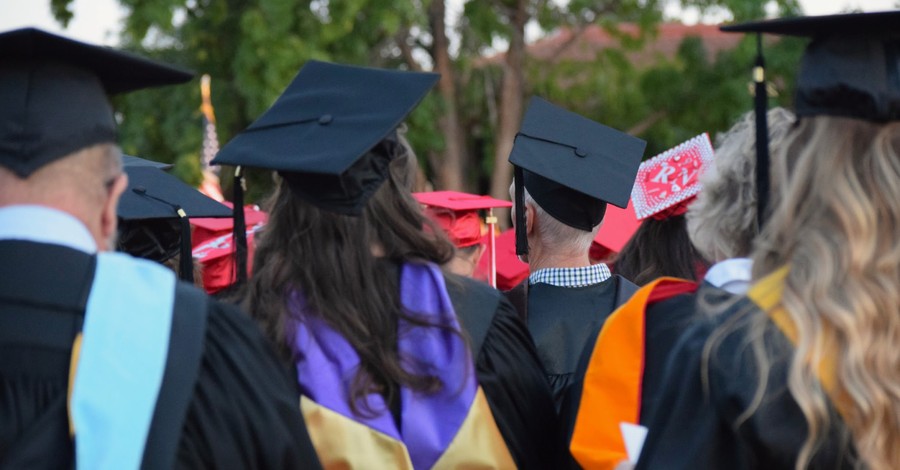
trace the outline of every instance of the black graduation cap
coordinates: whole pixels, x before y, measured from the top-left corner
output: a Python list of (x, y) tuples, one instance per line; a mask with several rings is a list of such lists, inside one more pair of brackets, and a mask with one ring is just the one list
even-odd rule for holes
[(646, 144), (644, 141), (556, 106), (538, 97), (533, 97), (530, 102), (508, 161), (516, 167), (515, 183), (517, 240), (517, 254), (527, 254), (523, 201), (523, 186), (537, 203), (554, 218), (565, 224), (588, 232), (602, 221), (607, 202), (625, 209), (627, 205)]
[(767, 100), (761, 33), (806, 37), (811, 38), (802, 58), (796, 85), (795, 110), (797, 116), (832, 115), (879, 122), (900, 120), (900, 11), (846, 14), (777, 19), (722, 26), (721, 31), (732, 32), (758, 33), (758, 56), (754, 74), (756, 85), (755, 110), (757, 121), (757, 160), (758, 222), (761, 227), (764, 221), (769, 189)]
[[(398, 145), (395, 130), (408, 114), (421, 100), (439, 79), (439, 74), (376, 69), (314, 61), (308, 61), (284, 92), (264, 114), (222, 148), (211, 163), (262, 168), (278, 171), (296, 196), (324, 210), (352, 216), (361, 214), (366, 202), (388, 175), (388, 165), (395, 152), (390, 147)], [(246, 253), (241, 253), (244, 234), (242, 215), (243, 196), (240, 181), (235, 181), (235, 233), (238, 273), (245, 274)], [(240, 168), (234, 173), (240, 179)]]
[(133, 157), (130, 163), (126, 163), (124, 168), (129, 178), (128, 186), (120, 198), (117, 213), (120, 220), (119, 248), (135, 256), (163, 262), (181, 253), (180, 278), (193, 283), (193, 269), (191, 253), (191, 236), (189, 217), (232, 217), (230, 208), (206, 196), (177, 178), (154, 166), (149, 165), (150, 161)]
[(105, 47), (86, 44), (32, 28), (0, 33), (0, 164), (24, 178), (42, 166), (75, 151), (95, 144), (116, 142), (115, 123), (107, 95), (127, 92), (144, 88), (186, 82), (193, 77), (190, 73), (128, 53)]
[(132, 166), (144, 166), (151, 167), (167, 171), (175, 166), (172, 164), (166, 163), (145, 159), (139, 157), (122, 154), (122, 162), (125, 167)]

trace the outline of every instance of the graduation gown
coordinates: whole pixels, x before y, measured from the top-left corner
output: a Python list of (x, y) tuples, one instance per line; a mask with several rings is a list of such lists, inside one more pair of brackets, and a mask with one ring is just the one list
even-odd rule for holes
[[(742, 298), (723, 313), (690, 328), (675, 347), (660, 389), (660, 395), (651, 415), (641, 420), (650, 429), (637, 465), (638, 470), (663, 468), (676, 470), (701, 468), (718, 469), (793, 469), (808, 432), (807, 424), (800, 409), (787, 388), (788, 362), (793, 351), (791, 343), (770, 320), (765, 319), (764, 343), (772, 359), (764, 398), (756, 410), (742, 422), (737, 421), (744, 411), (753, 406), (758, 383), (757, 363), (747, 342), (750, 334), (748, 318), (753, 315), (764, 315), (756, 304), (746, 298)], [(812, 469), (853, 469), (854, 453), (848, 433), (839, 416), (829, 404), (832, 426), (808, 467)], [(708, 368), (703, 365), (703, 350), (712, 334), (723, 325), (728, 326), (719, 346), (712, 350)]]
[(614, 275), (602, 283), (581, 287), (561, 287), (543, 283), (528, 285), (528, 279), (506, 293), (507, 297), (527, 322), (528, 328), (536, 346), (539, 357), (552, 391), (556, 408), (558, 412), (573, 381), (583, 349), (602, 326), (607, 317), (637, 289), (631, 282), (620, 276)]
[[(351, 378), (359, 366), (355, 350), (341, 335), (307, 307), (301, 294), (292, 294), (288, 305), (296, 322), (289, 342), (295, 351), (297, 375), (303, 394), (301, 406), (323, 465), (347, 468), (452, 468), (471, 466), (482, 468), (556, 468), (563, 449), (555, 435), (557, 423), (550, 392), (527, 329), (499, 292), (482, 283), (442, 272), (435, 265), (407, 264), (402, 267), (386, 261), (383, 265), (387, 276), (398, 279), (403, 306), (433, 324), (459, 325), (466, 340), (433, 327), (397, 326), (406, 333), (398, 336), (398, 351), (402, 356), (418, 358), (442, 381), (444, 388), (433, 394), (414, 392), (401, 386), (392, 403), (384, 403), (383, 395), (372, 393), (366, 399), (373, 412), (366, 416), (349, 408), (348, 373)], [(476, 381), (467, 373), (456, 375), (454, 371), (473, 370)], [(474, 391), (475, 398), (456, 399)], [(444, 284), (446, 295), (440, 293), (439, 284)], [(441, 351), (457, 351), (443, 357)]]
[[(619, 423), (624, 422), (645, 425), (659, 398), (665, 368), (677, 339), (692, 323), (696, 315), (695, 300), (696, 283), (688, 281), (671, 279), (657, 280), (642, 288), (611, 316), (600, 330), (591, 337), (581, 356), (573, 385), (563, 404), (561, 418), (564, 434), (573, 454), (584, 465), (590, 468), (612, 468), (625, 457), (624, 446), (620, 436)], [(589, 369), (592, 376), (585, 386), (585, 376)], [(581, 468), (573, 459), (569, 466), (573, 468)], [(575, 436), (576, 421), (580, 429)]]
[[(187, 284), (177, 284), (168, 359), (142, 460), (142, 468), (320, 468), (296, 405), (299, 396), (288, 370), (277, 359), (273, 351), (251, 320), (235, 308), (211, 301)], [(73, 341), (81, 329), (98, 257), (62, 246), (22, 241), (0, 240), (0, 359), (0, 468), (69, 468), (75, 465), (75, 453), (67, 413), (67, 394)], [(198, 355), (192, 375), (176, 365), (194, 350)], [(178, 340), (199, 325), (202, 329), (201, 345)]]
[(553, 400), (533, 341), (525, 325), (520, 319), (516, 311), (500, 292), (480, 282), (451, 274), (446, 274), (449, 295), (462, 326), (472, 338), (481, 331), (484, 338), (480, 345), (473, 339), (470, 343), (475, 353), (476, 376), (484, 390), (495, 420), (518, 467), (522, 469), (543, 469), (556, 467), (564, 451), (555, 435), (558, 427)]

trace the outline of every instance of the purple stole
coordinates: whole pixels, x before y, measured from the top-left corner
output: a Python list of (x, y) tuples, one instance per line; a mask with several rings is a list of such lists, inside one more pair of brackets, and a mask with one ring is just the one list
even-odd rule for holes
[[(392, 462), (403, 467), (402, 460), (416, 470), (458, 465), (463, 454), (476, 450), (484, 454), (480, 446), (488, 445), (496, 455), (479, 463), (500, 467), (512, 462), (476, 379), (472, 355), (461, 336), (443, 328), (414, 326), (400, 319), (397, 347), (401, 358), (410, 358), (442, 381), (443, 387), (437, 393), (427, 394), (400, 388), (400, 430), (396, 426), (388, 405), (379, 393), (368, 394), (368, 408), (359, 402), (357, 409), (373, 411), (365, 416), (354, 414), (350, 406), (349, 389), (360, 362), (357, 353), (345, 339), (316, 315), (310, 315), (303, 296), (296, 293), (289, 299), (289, 309), (301, 320), (296, 323), (291, 345), (301, 359), (295, 362), (298, 380), (305, 401), (302, 407), (315, 444), (326, 468), (330, 461), (351, 467), (362, 465), (375, 466), (376, 462)], [(457, 332), (462, 331), (446, 290), (443, 276), (436, 265), (407, 263), (402, 267), (400, 285), (401, 302), (407, 311), (431, 323), (445, 325)], [(341, 454), (400, 453), (407, 453), (398, 460), (384, 460), (374, 455), (345, 455)], [(377, 445), (350, 446), (335, 434), (342, 434), (346, 440), (372, 439)], [(335, 431), (335, 427), (343, 428), (354, 427), (354, 432)], [(448, 456), (448, 449), (455, 451), (459, 456)], [(360, 423), (366, 429), (360, 434)], [(312, 409), (319, 418), (312, 418)]]

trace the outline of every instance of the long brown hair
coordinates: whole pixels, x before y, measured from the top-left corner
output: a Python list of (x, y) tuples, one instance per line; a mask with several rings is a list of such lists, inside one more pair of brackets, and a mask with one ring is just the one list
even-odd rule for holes
[[(406, 187), (409, 158), (403, 147), (382, 142), (374, 151), (401, 153), (391, 162), (390, 175), (368, 202), (361, 216), (350, 216), (322, 210), (296, 196), (281, 180), (269, 202), (269, 221), (259, 236), (254, 261), (254, 274), (249, 283), (244, 306), (262, 325), (268, 336), (275, 341), (282, 353), (289, 354), (289, 326), (298, 320), (286, 306), (291, 293), (301, 293), (309, 308), (349, 342), (358, 354), (362, 365), (351, 385), (351, 406), (356, 413), (372, 413), (363, 398), (370, 393), (382, 393), (391, 404), (400, 385), (419, 391), (436, 391), (442, 385), (436, 377), (416, 369), (415, 358), (400, 357), (397, 351), (398, 322), (401, 318), (413, 324), (432, 327), (401, 307), (398, 279), (386, 272), (384, 262), (433, 262), (441, 265), (453, 257), (453, 246), (439, 229), (423, 230), (422, 226), (431, 225)], [(364, 403), (365, 410), (358, 410), (355, 403)]]

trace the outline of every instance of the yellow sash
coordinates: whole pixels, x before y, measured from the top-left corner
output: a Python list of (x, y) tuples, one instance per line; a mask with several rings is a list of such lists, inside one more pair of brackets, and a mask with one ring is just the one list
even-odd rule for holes
[[(772, 321), (792, 344), (796, 345), (798, 337), (797, 328), (790, 316), (781, 304), (785, 280), (789, 272), (789, 266), (784, 266), (755, 283), (749, 290), (747, 295)], [(834, 357), (829, 354), (836, 346), (828, 344), (823, 344), (821, 349), (825, 355), (815, 367), (817, 377), (829, 397), (839, 413), (845, 416), (844, 411), (849, 409), (849, 398), (841, 392), (837, 385), (836, 368)]]
[[(404, 443), (322, 406), (302, 395), (300, 406), (314, 446), (324, 469), (358, 469), (379, 468), (405, 470), (413, 470), (408, 452)], [(516, 466), (495, 422), (483, 391), (479, 386), (467, 417), (444, 453), (434, 465), (432, 469), (515, 469)]]

